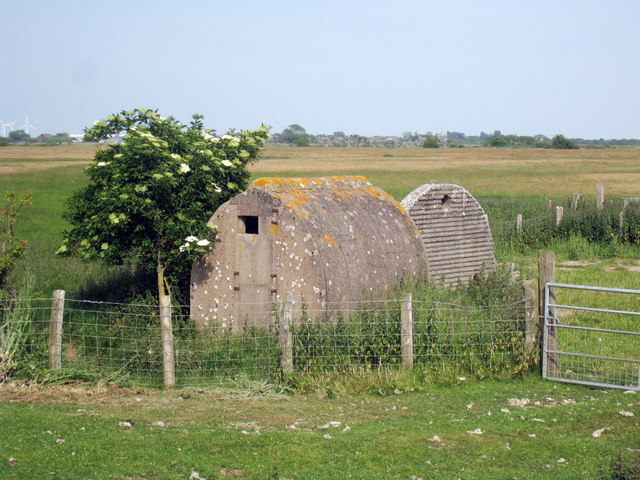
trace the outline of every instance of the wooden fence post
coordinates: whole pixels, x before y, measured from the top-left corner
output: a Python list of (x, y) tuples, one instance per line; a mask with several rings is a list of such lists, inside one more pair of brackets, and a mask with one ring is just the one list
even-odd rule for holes
[(555, 217), (556, 226), (558, 226), (561, 222), (563, 218), (563, 207), (561, 206), (556, 206)]
[(619, 237), (620, 242), (624, 241), (624, 208), (619, 214)]
[(522, 234), (523, 222), (523, 218), (522, 214), (517, 214), (516, 221), (516, 231), (518, 236), (520, 236)]
[(402, 362), (405, 370), (411, 370), (413, 367), (413, 358), (414, 354), (413, 341), (413, 330), (412, 307), (412, 293), (404, 293), (402, 299), (401, 322), (401, 348)]
[(292, 320), (292, 308), (291, 293), (285, 293), (281, 304), (280, 325), (279, 332), (281, 351), (281, 364), (284, 375), (293, 373), (293, 349), (291, 329), (290, 327)]
[(596, 205), (598, 209), (602, 209), (604, 206), (604, 200), (605, 202), (604, 195), (604, 184), (597, 184), (596, 193), (597, 194)]
[(164, 384), (166, 388), (175, 387), (175, 364), (171, 314), (171, 298), (167, 295), (162, 295), (159, 297), (160, 303), (160, 313), (161, 335), (163, 358), (163, 366)]
[(572, 196), (570, 208), (572, 210), (577, 210), (579, 206), (582, 199), (582, 195), (578, 193), (573, 193)]
[(538, 311), (537, 284), (536, 279), (522, 281), (525, 315), (525, 356), (531, 355), (540, 341), (541, 326), (540, 317)]
[(62, 339), (63, 321), (65, 294), (65, 290), (55, 290), (53, 293), (51, 316), (49, 334), (49, 366), (51, 370), (60, 370), (62, 367)]
[[(547, 282), (551, 283), (555, 282), (555, 252), (548, 250), (539, 250), (538, 265), (539, 276), (538, 280), (539, 298), (539, 309), (540, 315), (544, 315), (545, 309), (545, 287)], [(554, 306), (549, 309), (549, 326), (547, 332), (545, 332), (547, 341), (547, 350), (552, 351), (557, 351), (557, 327), (555, 327), (556, 319), (556, 311)], [(559, 358), (557, 354), (547, 354), (546, 360), (547, 364), (547, 376), (557, 376), (559, 373)], [(549, 303), (556, 304), (555, 292), (552, 288), (549, 291)]]

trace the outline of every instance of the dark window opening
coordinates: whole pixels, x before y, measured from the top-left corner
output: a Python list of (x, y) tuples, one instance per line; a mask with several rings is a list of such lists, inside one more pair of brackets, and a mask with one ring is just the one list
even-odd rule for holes
[(444, 195), (444, 196), (441, 201), (442, 206), (447, 206), (449, 203), (451, 199), (449, 195)]
[(244, 226), (244, 233), (249, 234), (259, 234), (259, 227), (258, 216), (239, 216), (238, 218), (241, 220)]

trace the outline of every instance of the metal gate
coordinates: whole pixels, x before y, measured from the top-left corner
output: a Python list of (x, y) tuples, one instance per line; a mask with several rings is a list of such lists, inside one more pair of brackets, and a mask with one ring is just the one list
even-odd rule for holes
[[(543, 378), (565, 382), (631, 390), (640, 390), (640, 290), (636, 290), (553, 283), (547, 283), (545, 289), (542, 365)], [(578, 291), (591, 291), (587, 298)], [(562, 304), (557, 298), (563, 298)]]

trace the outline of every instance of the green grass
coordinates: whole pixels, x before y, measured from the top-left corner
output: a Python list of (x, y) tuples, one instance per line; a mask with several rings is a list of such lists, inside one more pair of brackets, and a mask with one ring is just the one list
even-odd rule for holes
[(29, 242), (29, 247), (25, 256), (21, 261), (15, 273), (14, 282), (19, 284), (25, 274), (33, 275), (35, 282), (33, 295), (49, 297), (55, 289), (66, 289), (69, 296), (73, 297), (88, 289), (101, 279), (115, 279), (128, 274), (122, 268), (109, 268), (72, 258), (62, 258), (54, 256), (62, 241), (62, 231), (70, 226), (62, 218), (67, 199), (87, 181), (82, 166), (69, 166), (56, 169), (39, 170), (26, 174), (13, 174), (0, 177), (0, 192), (32, 190), (32, 204), (22, 209), (16, 224), (16, 234)]
[[(552, 383), (531, 378), (519, 381), (499, 382), (460, 381), (454, 386), (425, 385), (412, 392), (382, 395), (337, 395), (251, 396), (243, 392), (171, 391), (160, 392), (111, 390), (94, 393), (95, 399), (85, 394), (60, 389), (33, 396), (0, 390), (2, 435), (0, 439), (0, 477), (10, 479), (33, 478), (133, 478), (156, 479), (187, 478), (196, 470), (202, 478), (303, 479), (341, 479), (345, 478), (396, 479), (419, 478), (597, 478), (599, 465), (607, 468), (616, 451), (638, 447), (640, 406), (639, 396)], [(510, 398), (530, 399), (525, 408), (508, 404)], [(593, 438), (593, 431), (609, 427), (600, 438)], [(130, 421), (133, 427), (119, 427), (120, 421)], [(341, 424), (337, 427), (321, 428), (333, 421)], [(633, 412), (635, 417), (622, 416), (619, 411)], [(479, 428), (482, 435), (469, 434)], [(165, 427), (152, 425), (163, 420)], [(6, 401), (21, 396), (22, 401)]]
[[(536, 375), (520, 380), (462, 381), (452, 372), (436, 377), (440, 383), (424, 383), (424, 379), (333, 376), (296, 379), (300, 393), (289, 396), (270, 394), (260, 396), (251, 391), (216, 391), (194, 390), (166, 391), (99, 389), (86, 393), (66, 387), (29, 388), (0, 386), (0, 478), (98, 478), (143, 479), (188, 478), (194, 469), (203, 478), (402, 478), (597, 478), (599, 466), (608, 466), (617, 451), (638, 447), (640, 396), (542, 381)], [(535, 217), (548, 198), (564, 202), (573, 190), (588, 194), (603, 173), (615, 170), (614, 194), (632, 196), (637, 168), (637, 150), (591, 152), (593, 162), (582, 152), (494, 152), (483, 149), (467, 149), (463, 152), (434, 152), (392, 150), (393, 159), (384, 158), (385, 150), (342, 149), (345, 155), (364, 158), (323, 164), (335, 150), (281, 149), (273, 148), (264, 166), (251, 177), (283, 176), (282, 170), (268, 170), (281, 159), (297, 164), (284, 174), (292, 176), (363, 175), (398, 199), (420, 184), (433, 181), (458, 183), (471, 191), (497, 221), (510, 222), (514, 211)], [(82, 166), (70, 166), (58, 169), (0, 176), (0, 191), (32, 189), (33, 205), (23, 211), (17, 229), (32, 245), (16, 273), (17, 281), (27, 273), (36, 277), (35, 296), (49, 296), (54, 288), (65, 288), (68, 298), (91, 294), (96, 299), (136, 281), (133, 273), (53, 256), (66, 226), (61, 217), (66, 199), (86, 181)], [(553, 244), (559, 266), (555, 278), (560, 282), (638, 288), (637, 275), (619, 264), (634, 265), (640, 257), (639, 246), (597, 245), (575, 238)], [(517, 250), (506, 246), (498, 248), (498, 260), (515, 262), (525, 278), (534, 278), (537, 249)], [(559, 264), (565, 259), (591, 259), (595, 264), (564, 269)], [(326, 157), (308, 164), (296, 156), (302, 151)], [(528, 398), (532, 403), (525, 409), (507, 404), (510, 398)], [(583, 303), (591, 295), (572, 291), (566, 301)], [(629, 296), (616, 305), (637, 309), (637, 300)], [(502, 164), (482, 164), (494, 154), (504, 157)], [(332, 420), (342, 422), (339, 428), (318, 429)], [(608, 427), (599, 439), (591, 436), (595, 430)], [(380, 156), (381, 165), (371, 165), (372, 154)], [(131, 420), (132, 428), (118, 426), (124, 420)], [(527, 155), (546, 156), (529, 163)], [(478, 154), (486, 160), (466, 163)], [(165, 428), (152, 425), (156, 420), (165, 421)], [(620, 411), (632, 411), (633, 417), (621, 415)], [(480, 427), (482, 435), (468, 434)], [(405, 168), (397, 168), (404, 162), (413, 162)], [(395, 386), (406, 393), (392, 393)], [(563, 158), (547, 159), (552, 154)]]

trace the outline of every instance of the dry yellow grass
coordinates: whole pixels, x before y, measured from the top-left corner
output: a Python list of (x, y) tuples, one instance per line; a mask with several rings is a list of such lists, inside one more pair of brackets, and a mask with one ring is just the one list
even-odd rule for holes
[(266, 149), (262, 160), (251, 168), (253, 176), (274, 175), (313, 175), (355, 174), (368, 176), (372, 182), (390, 191), (407, 191), (421, 184), (434, 181), (460, 184), (475, 194), (494, 195), (538, 194), (553, 197), (563, 197), (574, 192), (595, 196), (595, 184), (604, 182), (607, 195), (624, 196), (640, 196), (640, 148), (628, 148), (589, 150), (496, 149), (478, 148), (452, 149), (367, 149), (271, 147)]
[[(300, 176), (365, 175), (374, 183), (398, 197), (421, 184), (434, 181), (460, 184), (476, 195), (525, 195), (536, 194), (559, 198), (578, 192), (588, 195), (595, 195), (595, 184), (604, 182), (606, 194), (616, 196), (640, 196), (640, 148), (619, 148), (591, 150), (492, 149), (480, 148), (448, 149), (314, 148), (267, 146), (260, 161), (251, 167), (252, 176)], [(18, 174), (76, 165), (83, 168), (92, 158), (97, 147), (93, 143), (51, 147), (15, 146), (0, 148), (0, 175)]]
[(89, 144), (79, 143), (74, 144), (55, 146), (10, 146), (0, 148), (0, 175), (23, 174), (56, 168), (72, 166), (86, 166), (94, 156), (97, 146), (96, 144)]

